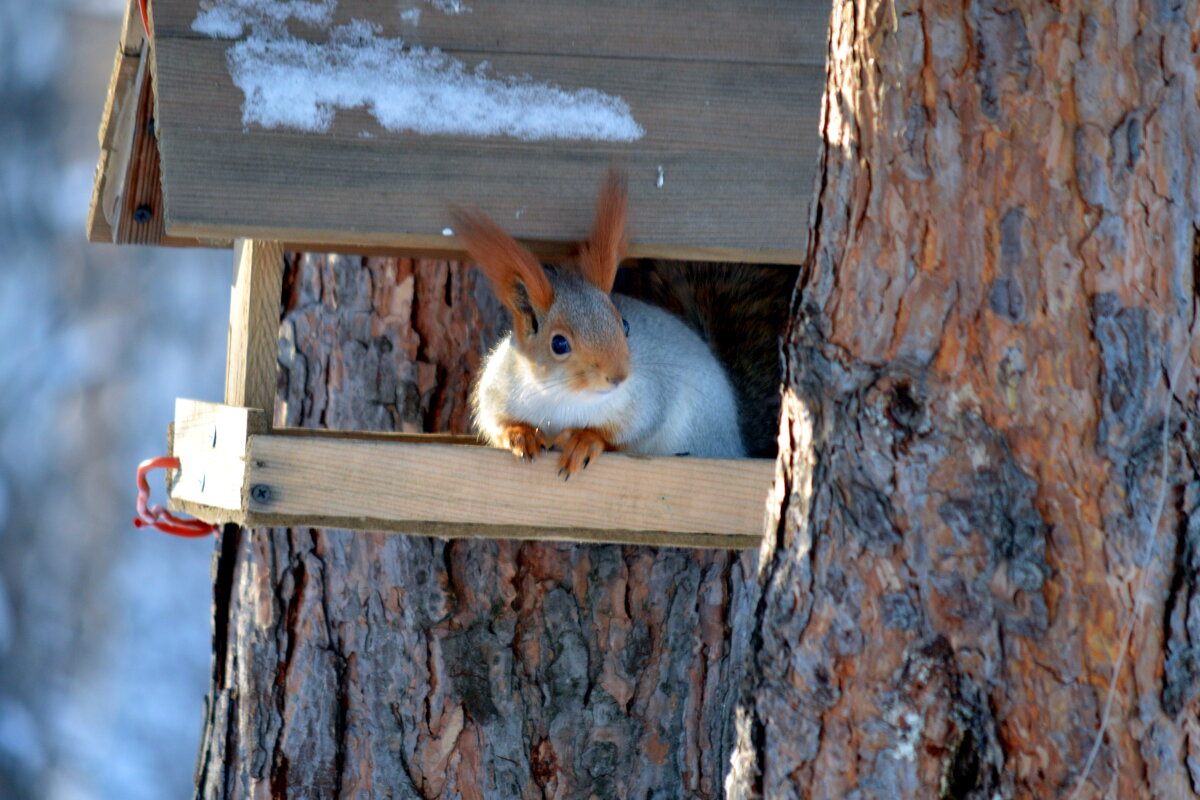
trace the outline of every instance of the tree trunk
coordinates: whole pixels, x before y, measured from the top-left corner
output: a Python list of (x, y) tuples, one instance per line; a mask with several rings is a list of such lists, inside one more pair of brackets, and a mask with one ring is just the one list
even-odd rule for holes
[(736, 797), (1049, 797), (1179, 798), (1200, 796), (1200, 416), (1200, 351), (1196, 324), (1200, 247), (1200, 111), (1197, 107), (1200, 7), (1195, 0), (908, 2), (834, 0), (822, 130), (824, 147), (807, 259), (785, 341), (782, 474), (760, 566), (761, 598), (753, 614), (746, 694), (737, 711), (738, 741), (730, 783)]
[[(435, 798), (717, 797), (733, 742), (732, 711), (745, 642), (730, 635), (729, 609), (747, 605), (753, 557), (729, 552), (430, 538), (313, 530), (247, 530), (225, 530), (215, 564), (214, 669), (197, 777), (198, 797)], [(467, 430), (469, 381), (497, 330), (497, 305), (472, 272), (454, 263), (306, 256), (290, 264), (285, 282), (278, 419), (290, 425), (365, 430)], [(488, 476), (462, 476), (463, 493)]]

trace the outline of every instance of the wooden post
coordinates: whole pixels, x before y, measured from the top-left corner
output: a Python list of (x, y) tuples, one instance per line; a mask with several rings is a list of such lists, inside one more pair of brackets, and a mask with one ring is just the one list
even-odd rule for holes
[(263, 409), (270, 425), (276, 390), (276, 366), (283, 260), (282, 246), (279, 242), (239, 239), (234, 246), (234, 270), (231, 294), (230, 317), (224, 401), (226, 405)]

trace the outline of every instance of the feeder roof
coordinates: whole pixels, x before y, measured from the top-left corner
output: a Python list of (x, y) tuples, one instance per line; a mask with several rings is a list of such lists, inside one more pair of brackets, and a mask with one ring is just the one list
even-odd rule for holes
[(631, 256), (793, 262), (800, 259), (816, 155), (829, 0), (509, 0), (407, 0), (385, 4), (363, 0), (151, 0), (147, 43), (131, 22), (122, 38), (101, 136), (102, 154), (90, 226), (93, 239), (186, 245), (225, 244), (237, 238), (278, 239), (293, 249), (436, 253), (459, 252), (446, 211), (455, 204), (480, 208), (516, 236), (551, 251), (587, 237), (598, 183), (610, 164), (622, 166), (629, 178)]

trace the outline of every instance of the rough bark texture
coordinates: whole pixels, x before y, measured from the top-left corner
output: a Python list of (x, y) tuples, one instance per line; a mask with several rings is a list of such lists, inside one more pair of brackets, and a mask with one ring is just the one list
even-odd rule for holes
[[(747, 619), (753, 556), (723, 552), (461, 540), (310, 530), (225, 530), (215, 568), (214, 672), (197, 779), (198, 797), (433, 798), (719, 797), (733, 739), (732, 710), (745, 641), (730, 634), (730, 610)], [(278, 418), (291, 425), (368, 430), (466, 430), (468, 383), (497, 327), (496, 304), (472, 273), (453, 263), (307, 256), (291, 265), (285, 285)], [(464, 493), (488, 476), (463, 476)]]
[(825, 142), (808, 256), (785, 341), (786, 377), (777, 520), (764, 545), (745, 700), (739, 706), (732, 797), (1053, 797), (1175, 798), (1200, 796), (1200, 416), (1197, 281), (1200, 274), (1200, 114), (1196, 106), (1200, 5), (1194, 0), (1035, 2), (1028, 0), (834, 0), (822, 130)]

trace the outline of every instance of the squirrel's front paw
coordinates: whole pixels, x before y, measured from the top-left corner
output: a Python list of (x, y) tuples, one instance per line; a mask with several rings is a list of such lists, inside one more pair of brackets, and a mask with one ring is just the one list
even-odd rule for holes
[(565, 429), (555, 440), (554, 444), (562, 450), (559, 474), (567, 479), (589, 464), (591, 460), (607, 449), (613, 448), (601, 434), (591, 429)]
[(547, 449), (548, 445), (540, 430), (524, 423), (514, 423), (504, 427), (502, 433), (502, 443), (508, 449), (519, 459), (531, 461), (542, 451)]

